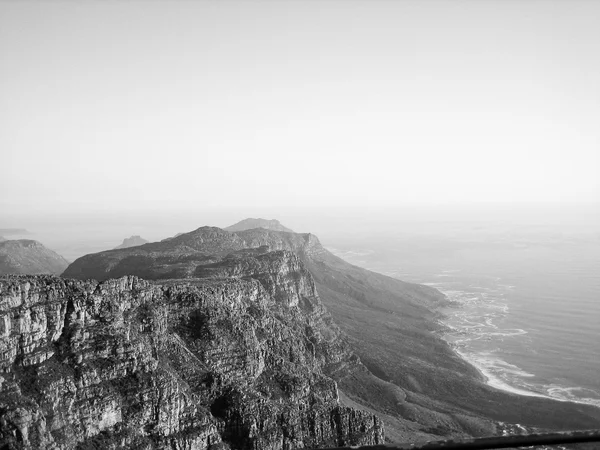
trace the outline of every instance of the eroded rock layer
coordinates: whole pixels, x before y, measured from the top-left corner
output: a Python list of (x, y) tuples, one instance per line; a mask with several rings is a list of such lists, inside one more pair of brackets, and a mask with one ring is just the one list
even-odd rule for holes
[(339, 405), (337, 385), (327, 374), (361, 364), (351, 353), (317, 297), (313, 280), (293, 254), (275, 251), (274, 262), (280, 261), (282, 270), (265, 270), (266, 262), (255, 261), (256, 278), (202, 279), (183, 284), (179, 281), (156, 285), (132, 276), (102, 282), (69, 280), (50, 276), (9, 276), (0, 278), (0, 448), (135, 448), (203, 449), (208, 448), (277, 449), (383, 443), (383, 425), (375, 415)]

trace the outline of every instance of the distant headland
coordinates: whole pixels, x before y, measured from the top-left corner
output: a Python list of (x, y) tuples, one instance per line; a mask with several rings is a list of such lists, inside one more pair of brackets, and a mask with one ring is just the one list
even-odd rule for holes
[(27, 235), (32, 234), (32, 233), (25, 229), (19, 228), (0, 228), (0, 236), (21, 235)]

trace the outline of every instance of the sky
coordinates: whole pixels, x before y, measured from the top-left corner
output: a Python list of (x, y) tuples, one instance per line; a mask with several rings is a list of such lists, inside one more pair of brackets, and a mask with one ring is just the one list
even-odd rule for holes
[(84, 1), (0, 1), (0, 207), (5, 217), (29, 214), (145, 213), (239, 208), (258, 213), (275, 208), (400, 208), (406, 205), (503, 204), (600, 202), (600, 2), (571, 0), (383, 1)]

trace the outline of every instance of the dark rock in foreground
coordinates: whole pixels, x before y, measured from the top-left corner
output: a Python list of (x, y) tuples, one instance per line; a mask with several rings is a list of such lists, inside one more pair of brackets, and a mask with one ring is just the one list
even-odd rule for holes
[(47, 248), (38, 241), (30, 240), (6, 240), (0, 243), (0, 274), (59, 274), (63, 272), (69, 264), (64, 258), (53, 251)]
[(147, 243), (150, 242), (146, 240), (137, 235), (135, 235), (128, 238), (125, 238), (122, 243), (118, 246), (114, 248), (116, 249), (120, 249), (133, 247), (142, 245)]
[(382, 422), (372, 414), (339, 405), (337, 385), (327, 374), (361, 366), (321, 304), (311, 278), (293, 254), (278, 254), (281, 272), (265, 271), (273, 265), (256, 266), (256, 279), (196, 280), (186, 284), (176, 280), (158, 286), (132, 276), (103, 282), (79, 281), (46, 276), (8, 276), (0, 279), (0, 447), (23, 449), (120, 448), (157, 449), (284, 449), (384, 443)]

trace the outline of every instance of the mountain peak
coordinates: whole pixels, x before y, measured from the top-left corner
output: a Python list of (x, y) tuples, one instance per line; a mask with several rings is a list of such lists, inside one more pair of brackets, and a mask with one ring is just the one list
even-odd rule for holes
[(130, 237), (123, 240), (123, 243), (116, 247), (114, 248), (117, 249), (128, 248), (145, 244), (149, 242), (138, 235), (135, 235)]
[(0, 274), (60, 274), (67, 268), (68, 262), (61, 256), (49, 249), (39, 242), (34, 240), (6, 240), (0, 243)]
[(260, 218), (247, 218), (235, 224), (225, 228), (224, 229), (231, 232), (242, 231), (258, 228), (262, 228), (275, 231), (290, 232), (294, 232), (294, 231), (282, 225), (278, 220), (274, 219), (269, 220)]

